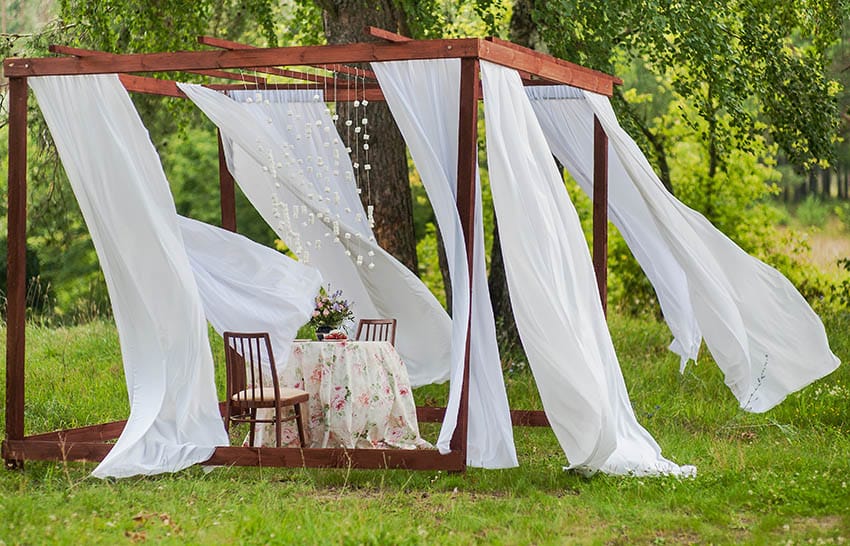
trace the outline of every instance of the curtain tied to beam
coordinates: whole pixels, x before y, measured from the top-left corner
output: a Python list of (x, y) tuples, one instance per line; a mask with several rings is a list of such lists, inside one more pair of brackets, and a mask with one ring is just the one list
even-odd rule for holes
[(212, 356), (200, 297), (184, 247), (172, 197), (157, 154), (128, 95), (115, 74), (29, 78), (90, 231), (105, 276), (119, 336), (130, 403), (130, 416), (119, 440), (92, 474), (98, 477), (117, 477), (175, 471), (210, 458), (216, 446), (229, 444), (217, 404)]

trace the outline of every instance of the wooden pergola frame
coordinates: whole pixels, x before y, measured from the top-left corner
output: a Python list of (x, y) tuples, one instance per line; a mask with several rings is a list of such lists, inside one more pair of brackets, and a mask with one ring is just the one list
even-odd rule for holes
[[(9, 58), (4, 61), (5, 75), (9, 80), (8, 251), (7, 276), (6, 432), (1, 454), (8, 468), (20, 468), (25, 460), (102, 461), (127, 422), (121, 421), (25, 436), (24, 423), (25, 376), (27, 161), (27, 77), (117, 73), (128, 91), (175, 97), (184, 96), (173, 81), (156, 79), (138, 74), (177, 71), (237, 80), (239, 84), (208, 85), (216, 89), (317, 87), (318, 76), (281, 68), (300, 66), (332, 67), (336, 74), (355, 74), (372, 79), (374, 74), (347, 65), (377, 61), (459, 58), (461, 63), (457, 207), (465, 240), (471, 287), (476, 178), (478, 101), (481, 97), (479, 66), (481, 59), (518, 70), (525, 84), (566, 84), (610, 97), (621, 80), (493, 37), (418, 41), (368, 26), (365, 33), (384, 41), (352, 44), (273, 48), (259, 48), (204, 36), (198, 40), (219, 50), (121, 55), (56, 46), (51, 51), (72, 56), (44, 58)], [(444, 455), (432, 450), (259, 448), (251, 447), (219, 447), (205, 464), (258, 466), (388, 468), (465, 470), (467, 450), (470, 330), (467, 334), (463, 384), (456, 429), (450, 443), (451, 452)], [(597, 119), (594, 124), (593, 259), (603, 309), (607, 298), (607, 137)], [(234, 183), (219, 148), (222, 227), (236, 231)], [(549, 426), (543, 411), (511, 410), (513, 425)], [(446, 408), (417, 407), (420, 422), (442, 421)], [(359, 97), (365, 92), (370, 101), (384, 99), (377, 83), (360, 86)], [(306, 84), (273, 84), (256, 73), (300, 79)], [(335, 98), (340, 101), (355, 100), (344, 84)], [(251, 77), (228, 69), (252, 71)]]

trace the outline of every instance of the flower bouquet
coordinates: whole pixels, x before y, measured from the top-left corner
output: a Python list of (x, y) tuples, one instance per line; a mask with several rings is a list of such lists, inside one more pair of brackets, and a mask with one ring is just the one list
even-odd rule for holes
[[(319, 294), (315, 297), (315, 306), (309, 324), (315, 328), (318, 340), (322, 340), (324, 336), (332, 331), (341, 329), (347, 321), (353, 320), (354, 315), (352, 309), (352, 303), (342, 298), (342, 290), (337, 290), (331, 293), (329, 285), (327, 288), (321, 286)], [(345, 339), (337, 334), (333, 339)]]

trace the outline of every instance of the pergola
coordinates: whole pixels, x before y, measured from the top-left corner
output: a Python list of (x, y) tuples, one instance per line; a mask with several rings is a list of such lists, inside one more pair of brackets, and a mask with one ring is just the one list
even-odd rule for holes
[[(203, 36), (198, 41), (217, 50), (121, 55), (52, 45), (51, 50), (69, 57), (35, 58), (9, 58), (4, 61), (5, 76), (9, 79), (8, 257), (6, 388), (6, 436), (2, 444), (2, 455), (8, 468), (22, 467), (24, 460), (100, 461), (106, 456), (127, 421), (119, 421), (26, 436), (24, 424), (25, 391), (26, 253), (27, 184), (27, 77), (116, 73), (128, 91), (174, 97), (185, 97), (174, 82), (138, 74), (161, 72), (182, 72), (241, 81), (237, 84), (208, 85), (214, 89), (320, 88), (324, 82), (315, 74), (307, 74), (283, 67), (313, 66), (325, 68), (332, 64), (335, 73), (371, 74), (346, 65), (376, 61), (459, 58), (461, 63), (457, 206), (465, 239), (471, 287), (478, 128), (478, 100), (482, 98), (478, 62), (484, 60), (518, 70), (525, 85), (568, 85), (611, 97), (614, 85), (622, 84), (622, 80), (495, 38), (473, 38), (418, 41), (368, 26), (364, 32), (380, 41), (340, 45), (263, 48)], [(438, 469), (463, 471), (466, 467), (471, 329), (467, 334), (463, 385), (457, 423), (448, 454), (442, 455), (435, 450), (258, 448), (254, 447), (219, 447), (205, 464), (216, 465)], [(604, 310), (607, 296), (607, 200), (608, 140), (598, 120), (594, 124), (593, 219), (593, 263)], [(219, 147), (221, 227), (236, 231), (234, 179), (228, 171)], [(511, 410), (514, 426), (549, 426), (543, 411)], [(424, 422), (442, 421), (446, 408), (417, 407), (417, 418)], [(262, 76), (231, 72), (226, 69), (240, 69), (262, 74), (300, 79), (304, 83), (275, 85)], [(359, 92), (375, 102), (384, 99), (378, 83), (368, 83)], [(336, 101), (354, 101), (354, 94), (340, 78)]]

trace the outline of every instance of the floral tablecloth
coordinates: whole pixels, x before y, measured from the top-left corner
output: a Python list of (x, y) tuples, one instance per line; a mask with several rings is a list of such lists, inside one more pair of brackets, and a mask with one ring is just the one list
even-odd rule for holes
[[(307, 415), (303, 415), (308, 448), (398, 448), (405, 449), (432, 448), (431, 444), (421, 438), (418, 427), (415, 405), (405, 364), (389, 342), (338, 341), (307, 342), (295, 341), (292, 346), (288, 361), (278, 371), (281, 385), (306, 390), (310, 395)], [(274, 446), (274, 425), (262, 425), (257, 428), (255, 443), (262, 446)], [(283, 424), (282, 441), (284, 446), (298, 446), (297, 431), (292, 421)]]

